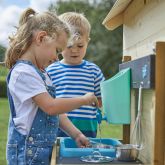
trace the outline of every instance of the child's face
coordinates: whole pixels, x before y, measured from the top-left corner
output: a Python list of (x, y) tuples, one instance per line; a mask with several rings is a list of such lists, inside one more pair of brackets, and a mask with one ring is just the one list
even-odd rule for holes
[(65, 32), (61, 32), (59, 36), (55, 39), (52, 39), (47, 36), (45, 36), (45, 41), (41, 41), (43, 42), (39, 48), (39, 53), (37, 53), (38, 57), (39, 60), (37, 62), (39, 61), (39, 68), (42, 69), (46, 68), (49, 65), (55, 61), (59, 60), (58, 59), (58, 54), (60, 53), (66, 48), (68, 39), (67, 34)]
[(62, 52), (63, 60), (64, 63), (72, 65), (76, 65), (81, 64), (84, 57), (86, 53), (86, 50), (88, 45), (88, 41), (87, 36), (83, 35), (85, 36), (81, 36), (80, 39), (79, 39), (75, 41), (74, 42), (71, 46), (69, 46)]

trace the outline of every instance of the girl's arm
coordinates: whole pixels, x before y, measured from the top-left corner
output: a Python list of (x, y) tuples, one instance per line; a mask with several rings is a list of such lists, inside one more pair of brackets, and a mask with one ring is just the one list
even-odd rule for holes
[(65, 132), (76, 141), (77, 145), (80, 147), (84, 147), (88, 146), (89, 142), (88, 138), (84, 136), (80, 130), (76, 128), (68, 118), (66, 114), (62, 114), (58, 116), (60, 117), (60, 128)]
[(92, 93), (88, 93), (82, 96), (73, 98), (55, 98), (55, 99), (50, 96), (47, 92), (43, 93), (42, 93), (33, 97), (34, 102), (44, 111), (50, 115), (54, 115), (61, 114), (67, 112), (68, 112), (79, 107), (83, 105), (91, 105), (98, 106), (98, 102), (96, 96)]

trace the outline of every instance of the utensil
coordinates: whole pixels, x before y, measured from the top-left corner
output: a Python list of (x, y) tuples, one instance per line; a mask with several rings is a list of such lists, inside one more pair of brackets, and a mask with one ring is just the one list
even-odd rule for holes
[(84, 162), (99, 163), (103, 163), (113, 161), (113, 158), (108, 156), (103, 156), (100, 151), (99, 149), (112, 149), (110, 148), (115, 149), (115, 147), (111, 145), (100, 143), (102, 142), (92, 141), (94, 140), (89, 140), (89, 146), (88, 144), (87, 148), (91, 148), (93, 149), (93, 153), (92, 151), (91, 155), (83, 156), (80, 157), (80, 160)]
[(136, 119), (134, 125), (133, 130), (131, 134), (131, 143), (133, 144), (125, 144), (116, 146), (116, 156), (118, 160), (125, 161), (135, 161), (137, 158), (139, 154), (139, 150), (143, 149), (144, 145), (142, 140), (142, 127), (141, 120), (142, 104), (142, 88), (143, 82), (141, 82), (140, 85), (139, 89), (138, 102), (138, 110)]
[(111, 145), (100, 143), (102, 142), (98, 142), (90, 140), (89, 143), (88, 148), (99, 148), (110, 149), (114, 149), (115, 147)]
[(84, 156), (80, 157), (80, 160), (84, 162), (99, 163), (103, 163), (113, 161), (113, 158), (112, 158), (108, 156), (102, 156), (100, 152), (96, 150), (91, 154), (93, 155)]
[(129, 144), (121, 144), (113, 146), (111, 145), (105, 144), (98, 142), (90, 140), (89, 148), (93, 148), (94, 152), (93, 152), (94, 154), (84, 157), (82, 158), (84, 159), (89, 161), (89, 160), (91, 161), (96, 158), (97, 159), (98, 159), (98, 155), (97, 153), (95, 157), (95, 151), (98, 150), (98, 151), (96, 151), (100, 153), (100, 155), (102, 154), (99, 151), (100, 147), (101, 148), (106, 149), (114, 149), (116, 152), (116, 157), (118, 160), (125, 161), (135, 161), (137, 159), (139, 152), (139, 150), (142, 148), (139, 148), (139, 145)]
[(131, 132), (131, 136), (130, 140), (131, 138), (131, 143), (135, 145), (136, 146), (138, 146), (138, 149), (142, 149), (144, 146), (142, 136), (142, 125), (141, 120), (142, 104), (142, 88), (143, 82), (141, 82), (140, 85), (139, 89), (138, 104), (138, 111), (137, 115), (133, 129), (132, 134)]
[(138, 146), (131, 144), (126, 144), (122, 145), (116, 146), (116, 156), (118, 160), (123, 161), (135, 161), (137, 158), (139, 153), (139, 149)]
[[(118, 160), (125, 161), (135, 161), (137, 159), (139, 152), (139, 150), (142, 148), (139, 148), (139, 145), (127, 144), (122, 144), (114, 146), (101, 143), (90, 140), (90, 145), (87, 147), (95, 149), (94, 150), (95, 152), (95, 150), (100, 148), (109, 149), (114, 149), (116, 152), (116, 157)], [(93, 154), (91, 155), (89, 155), (88, 159), (92, 159), (93, 158)]]

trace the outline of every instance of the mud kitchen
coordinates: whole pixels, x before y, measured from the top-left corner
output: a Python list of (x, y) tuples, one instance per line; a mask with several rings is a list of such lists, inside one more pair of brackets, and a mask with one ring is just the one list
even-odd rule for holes
[[(165, 17), (165, 0), (117, 0), (103, 21), (103, 25), (109, 30), (113, 30), (122, 25), (123, 27), (123, 61), (119, 66), (119, 70), (117, 74), (109, 79), (101, 83), (102, 102), (103, 104), (103, 117), (98, 108), (97, 120), (99, 125), (99, 138), (90, 139), (90, 144), (88, 148), (78, 148), (73, 140), (69, 138), (61, 138), (57, 140), (54, 146), (51, 161), (51, 165), (60, 164), (68, 164), (72, 165), (87, 164), (114, 164), (123, 165), (121, 164), (133, 165), (137, 164), (142, 165), (165, 165), (165, 101), (165, 76), (164, 72), (165, 68), (165, 21), (163, 21)], [(102, 122), (104, 119), (107, 123), (114, 124), (123, 124), (123, 139), (103, 138), (102, 139), (100, 126)]]

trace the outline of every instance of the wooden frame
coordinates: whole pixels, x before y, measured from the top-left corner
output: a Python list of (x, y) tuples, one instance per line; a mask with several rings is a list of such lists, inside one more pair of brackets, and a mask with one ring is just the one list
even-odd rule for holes
[(156, 101), (155, 120), (155, 129), (154, 148), (154, 165), (165, 165), (165, 76), (164, 72), (165, 68), (165, 42), (157, 42), (156, 45)]
[(131, 143), (130, 142), (130, 125), (123, 125), (123, 136), (122, 143), (127, 144)]

